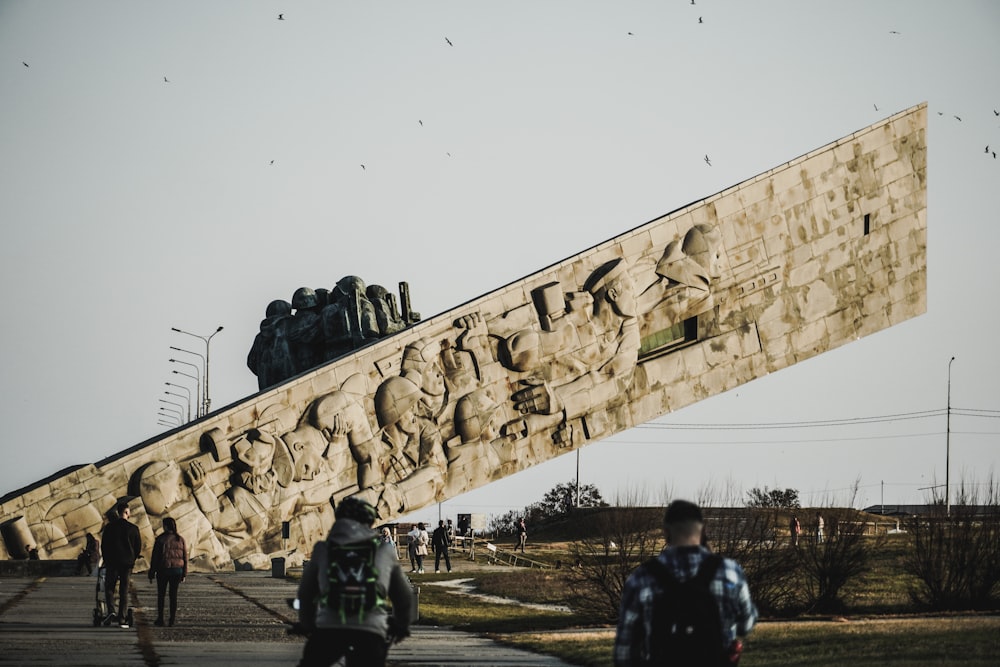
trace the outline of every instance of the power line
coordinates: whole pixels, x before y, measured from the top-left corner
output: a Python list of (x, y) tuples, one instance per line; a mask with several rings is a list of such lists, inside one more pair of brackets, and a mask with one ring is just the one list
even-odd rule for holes
[[(791, 422), (751, 423), (679, 423), (649, 422), (634, 427), (640, 429), (663, 430), (750, 430), (773, 429), (809, 428), (887, 423), (945, 416), (948, 412), (943, 409), (864, 417), (820, 420), (807, 420)], [(961, 409), (952, 408), (952, 416), (957, 415), (969, 417), (1000, 418), (1000, 411)]]

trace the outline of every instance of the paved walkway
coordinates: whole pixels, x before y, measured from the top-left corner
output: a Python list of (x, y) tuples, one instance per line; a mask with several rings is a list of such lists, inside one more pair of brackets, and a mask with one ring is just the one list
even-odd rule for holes
[[(295, 595), (295, 584), (262, 571), (218, 574), (192, 574), (182, 586), (176, 627), (154, 627), (156, 587), (142, 575), (134, 576), (132, 597), (136, 623), (132, 628), (94, 627), (92, 622), (95, 599), (95, 577), (0, 577), (0, 664), (34, 665), (123, 666), (154, 667), (170, 665), (260, 666), (297, 664), (304, 640), (287, 635), (285, 621), (294, 619), (285, 599)], [(569, 667), (558, 659), (508, 647), (470, 633), (416, 625), (410, 638), (390, 649), (389, 664), (401, 666), (498, 667)]]

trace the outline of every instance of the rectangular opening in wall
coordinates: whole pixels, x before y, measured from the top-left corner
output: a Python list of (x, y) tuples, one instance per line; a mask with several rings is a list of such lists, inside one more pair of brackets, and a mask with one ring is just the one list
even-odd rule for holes
[(642, 338), (639, 353), (639, 359), (643, 360), (659, 356), (698, 341), (698, 318), (695, 316), (674, 324), (668, 328), (658, 331)]
[(863, 225), (864, 225), (863, 231), (864, 235), (868, 235), (870, 232), (870, 214), (866, 213), (864, 216), (864, 221)]

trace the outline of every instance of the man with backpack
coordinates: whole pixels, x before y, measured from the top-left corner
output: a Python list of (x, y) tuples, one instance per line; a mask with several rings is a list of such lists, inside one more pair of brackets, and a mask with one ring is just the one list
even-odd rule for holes
[(738, 663), (742, 646), (739, 638), (744, 636), (755, 626), (757, 614), (744, 573), (735, 561), (715, 555), (703, 543), (704, 520), (700, 507), (688, 501), (676, 500), (667, 509), (664, 521), (667, 546), (659, 555), (641, 565), (630, 575), (623, 589), (613, 657), (615, 667), (646, 665), (692, 666), (731, 665)]
[[(303, 573), (298, 591), (299, 605), (299, 622), (297, 630), (308, 635), (299, 667), (329, 666), (346, 655), (346, 667), (384, 667), (390, 643), (400, 641), (408, 636), (413, 604), (411, 586), (400, 566), (393, 547), (383, 542), (372, 527), (377, 518), (377, 510), (366, 500), (354, 496), (343, 499), (335, 509), (335, 522), (326, 540), (317, 542)], [(387, 602), (392, 602), (391, 614)]]

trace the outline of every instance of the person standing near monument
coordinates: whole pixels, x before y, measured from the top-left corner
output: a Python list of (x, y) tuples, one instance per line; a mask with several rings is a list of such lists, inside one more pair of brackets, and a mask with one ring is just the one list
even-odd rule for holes
[(125, 628), (129, 627), (127, 618), (129, 581), (134, 565), (142, 550), (141, 537), (137, 526), (128, 521), (131, 512), (127, 502), (122, 501), (118, 503), (114, 511), (116, 515), (104, 529), (101, 540), (103, 544), (103, 556), (106, 569), (105, 580), (105, 595), (108, 613), (104, 623), (110, 625), (115, 616), (115, 587), (119, 589), (119, 604), (117, 608), (117, 617), (120, 627)]
[(157, 615), (153, 625), (164, 626), (164, 601), (169, 588), (169, 626), (174, 626), (176, 617), (178, 587), (187, 577), (188, 553), (185, 539), (178, 534), (175, 520), (169, 516), (162, 519), (163, 531), (155, 540), (152, 552), (149, 576), (150, 581), (157, 579)]
[(666, 509), (664, 524), (667, 546), (661, 553), (635, 569), (627, 580), (623, 589), (613, 652), (614, 667), (629, 667), (653, 664), (697, 665), (702, 666), (733, 664), (738, 661), (742, 645), (739, 639), (749, 633), (756, 623), (758, 613), (742, 569), (734, 560), (717, 556), (702, 544), (704, 520), (700, 507), (688, 501), (675, 500)]
[(448, 573), (451, 572), (452, 568), (450, 560), (449, 550), (451, 545), (451, 541), (443, 520), (439, 520), (439, 524), (432, 534), (431, 544), (435, 555), (435, 573), (440, 573), (440, 562), (443, 555)]

